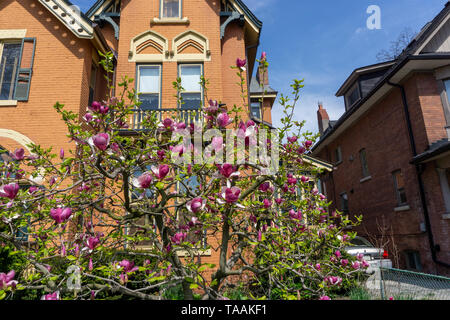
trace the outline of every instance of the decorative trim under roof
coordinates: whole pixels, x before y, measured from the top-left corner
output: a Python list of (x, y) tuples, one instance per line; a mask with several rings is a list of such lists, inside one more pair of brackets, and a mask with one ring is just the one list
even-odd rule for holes
[(90, 39), (94, 39), (94, 29), (90, 21), (86, 19), (78, 7), (73, 5), (69, 2), (64, 0), (37, 0), (45, 7), (59, 20), (71, 31), (79, 38)]

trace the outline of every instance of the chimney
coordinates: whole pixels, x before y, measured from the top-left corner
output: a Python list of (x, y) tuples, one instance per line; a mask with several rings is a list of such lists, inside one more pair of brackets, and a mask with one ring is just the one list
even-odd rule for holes
[(323, 134), (329, 126), (329, 122), (330, 122), (329, 116), (326, 110), (326, 109), (323, 108), (323, 106), (322, 102), (319, 102), (318, 105), (318, 109), (317, 114), (319, 130), (320, 134), (323, 135)]
[(268, 68), (264, 69), (260, 62), (258, 69), (256, 73), (256, 80), (257, 80), (259, 85), (264, 84), (262, 85), (267, 86), (269, 85), (268, 72)]

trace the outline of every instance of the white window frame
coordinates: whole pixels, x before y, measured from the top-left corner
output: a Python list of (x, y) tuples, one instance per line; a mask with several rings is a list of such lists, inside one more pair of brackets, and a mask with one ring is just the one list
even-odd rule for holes
[[(21, 40), (17, 39), (0, 39), (0, 66), (2, 61), (3, 55), (4, 45), (7, 44), (21, 44)], [(0, 99), (0, 102), (6, 102), (15, 101), (14, 97), (15, 93), (15, 89), (17, 77), (17, 72), (19, 72), (20, 65), (21, 61), (20, 62), (21, 54), (19, 54), (19, 59), (16, 72), (13, 76), (14, 82), (13, 80), (12, 85), (14, 87), (12, 90), (12, 97), (11, 95), (9, 99)], [(2, 70), (0, 70), (0, 86), (2, 83), (3, 79), (1, 79), (2, 77)]]
[[(204, 77), (204, 67), (202, 63), (179, 63), (178, 66), (178, 74), (181, 80), (181, 68), (184, 66), (200, 66), (200, 81), (202, 76)], [(204, 91), (200, 84), (200, 90), (201, 100), (200, 104), (199, 109), (200, 110), (204, 102)], [(179, 94), (192, 93), (200, 93), (197, 91), (188, 91), (184, 90)], [(179, 109), (182, 109), (181, 105), (178, 105)]]
[[(158, 108), (156, 109), (161, 109), (162, 89), (162, 65), (160, 64), (138, 64), (137, 67), (137, 83), (136, 88), (137, 93), (142, 94), (158, 94)], [(140, 89), (140, 84), (141, 78), (140, 80), (141, 67), (158, 67), (159, 72), (159, 76), (158, 87), (159, 91), (157, 92), (141, 92)]]
[(178, 17), (164, 17), (163, 12), (164, 14), (164, 0), (160, 0), (160, 19), (165, 19), (163, 20), (172, 19), (176, 19), (178, 20), (182, 18), (182, 0), (178, 0), (179, 9), (179, 13)]

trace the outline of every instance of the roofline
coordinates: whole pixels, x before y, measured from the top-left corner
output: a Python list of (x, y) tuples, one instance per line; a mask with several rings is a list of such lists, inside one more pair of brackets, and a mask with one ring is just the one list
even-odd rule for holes
[(367, 95), (356, 104), (352, 108), (347, 111), (339, 118), (334, 126), (328, 130), (326, 134), (322, 136), (320, 140), (312, 147), (311, 151), (313, 152), (345, 122), (348, 118), (352, 115), (363, 105), (384, 85), (399, 71), (404, 67), (406, 63), (410, 61), (423, 60), (431, 60), (450, 59), (450, 54), (446, 53), (444, 54), (433, 54), (411, 55), (406, 55), (393, 66), (391, 68), (384, 76)]
[(240, 7), (244, 12), (244, 13), (248, 15), (249, 19), (260, 29), (262, 29), (263, 24), (262, 21), (257, 18), (250, 9), (246, 6), (244, 2), (240, 0), (234, 0)]
[(434, 158), (445, 153), (450, 151), (450, 142), (446, 143), (432, 151), (429, 150), (422, 153), (414, 157), (410, 162), (412, 164), (417, 164), (430, 161)]
[(324, 161), (325, 160), (320, 159), (304, 154), (303, 157), (306, 162), (311, 162), (309, 163), (318, 165), (317, 164), (327, 171), (329, 172), (333, 171), (334, 167), (333, 165), (328, 162)]
[(88, 10), (86, 13), (86, 15), (90, 20), (96, 11), (102, 6), (104, 2), (108, 1), (106, 0), (97, 0)]
[(370, 65), (358, 68), (354, 70), (353, 71), (350, 75), (344, 82), (338, 90), (335, 95), (338, 97), (344, 95), (347, 90), (353, 83), (356, 79), (358, 75), (360, 75), (379, 70), (386, 68), (395, 64), (395, 60), (390, 60), (392, 61), (388, 61)]

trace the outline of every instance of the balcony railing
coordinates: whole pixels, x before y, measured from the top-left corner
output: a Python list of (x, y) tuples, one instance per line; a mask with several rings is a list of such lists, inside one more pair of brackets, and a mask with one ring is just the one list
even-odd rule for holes
[(175, 119), (177, 121), (184, 121), (188, 125), (193, 122), (202, 121), (201, 111), (197, 108), (161, 108), (163, 109), (146, 110), (138, 109), (134, 109), (132, 114), (128, 120), (128, 130), (141, 130), (145, 129), (143, 125), (143, 121), (153, 113), (157, 113), (157, 118), (161, 121), (167, 118)]

